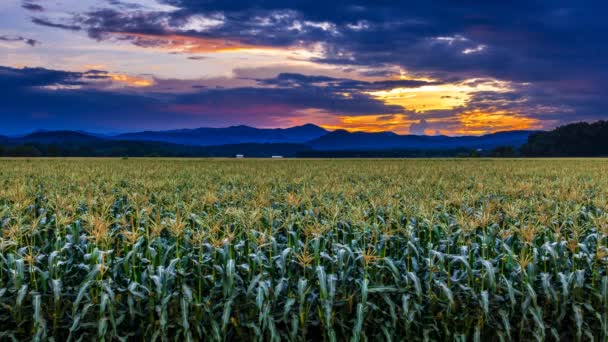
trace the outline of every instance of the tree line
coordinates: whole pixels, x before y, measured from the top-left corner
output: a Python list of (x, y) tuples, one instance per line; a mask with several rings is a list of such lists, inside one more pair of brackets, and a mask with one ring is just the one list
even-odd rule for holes
[(522, 146), (520, 152), (522, 156), (529, 157), (589, 157), (608, 156), (608, 121), (600, 121), (592, 123), (582, 122), (562, 126), (550, 131), (537, 133), (530, 136), (527, 143)]

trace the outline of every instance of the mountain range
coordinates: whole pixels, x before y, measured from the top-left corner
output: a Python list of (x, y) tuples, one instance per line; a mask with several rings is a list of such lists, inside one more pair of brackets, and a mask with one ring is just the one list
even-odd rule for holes
[(502, 132), (478, 136), (461, 136), (457, 137), (443, 136), (409, 135), (401, 135), (391, 132), (380, 132), (376, 133), (364, 132), (350, 132), (343, 130), (338, 130), (328, 133), (318, 138), (308, 142), (308, 145), (317, 150), (381, 150), (414, 149), (418, 150), (468, 148), (473, 149), (489, 149), (501, 146), (511, 146), (518, 147), (527, 142), (528, 137), (536, 131), (512, 131)]
[(512, 146), (517, 148), (526, 143), (529, 136), (538, 131), (509, 131), (477, 136), (445, 136), (401, 135), (391, 132), (349, 132), (345, 130), (329, 131), (313, 124), (284, 128), (271, 129), (246, 126), (234, 126), (223, 128), (205, 128), (158, 131), (147, 131), (110, 135), (102, 135), (79, 131), (38, 131), (22, 136), (0, 136), (0, 144), (8, 147), (25, 145), (52, 146), (72, 155), (87, 155), (96, 150), (95, 155), (114, 155), (120, 151), (130, 155), (143, 155), (152, 154), (138, 151), (154, 151), (154, 154), (177, 156), (232, 156), (240, 153), (252, 156), (268, 156), (279, 152), (286, 156), (294, 156), (304, 151), (369, 151), (426, 150), (491, 149), (501, 146)]
[(223, 128), (208, 128), (186, 129), (162, 131), (149, 131), (130, 133), (117, 135), (111, 138), (118, 140), (141, 141), (155, 141), (194, 146), (213, 146), (230, 144), (249, 143), (304, 143), (318, 138), (328, 133), (328, 131), (318, 126), (310, 124), (283, 129), (279, 128), (270, 129), (256, 128), (242, 125)]

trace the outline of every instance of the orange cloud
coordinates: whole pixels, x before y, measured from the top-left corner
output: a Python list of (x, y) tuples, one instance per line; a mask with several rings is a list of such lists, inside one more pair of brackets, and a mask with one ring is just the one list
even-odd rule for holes
[(390, 131), (400, 134), (411, 134), (410, 127), (424, 119), (428, 127), (423, 132), (428, 135), (442, 134), (447, 135), (479, 135), (503, 131), (533, 129), (543, 129), (543, 122), (537, 119), (506, 111), (484, 112), (479, 110), (465, 111), (446, 118), (425, 118), (425, 114), (414, 118), (404, 114), (351, 116), (346, 115), (338, 116), (325, 113), (312, 109), (300, 111), (298, 116), (289, 118), (283, 122), (283, 126), (299, 125), (311, 122), (329, 130), (344, 129), (350, 131), (360, 131), (371, 132)]
[[(418, 112), (417, 120), (412, 120), (412, 116), (402, 115), (374, 115), (357, 117), (347, 116), (340, 117), (337, 123), (325, 125), (326, 128), (343, 128), (351, 130), (376, 131), (389, 130), (400, 133), (409, 133), (411, 124), (419, 123), (419, 119), (425, 119), (425, 134), (466, 135), (477, 135), (511, 130), (534, 129), (539, 129), (543, 126), (539, 120), (513, 112), (496, 110), (483, 111), (479, 110), (466, 110), (467, 105), (476, 92), (505, 92), (511, 90), (511, 85), (507, 82), (491, 79), (469, 79), (461, 82), (406, 88), (397, 88), (366, 93), (389, 105), (402, 106), (404, 110)], [(449, 117), (437, 118), (426, 118), (425, 113), (440, 110), (452, 110), (457, 112)], [(401, 74), (398, 79), (413, 79)]]
[(331, 130), (342, 129), (350, 131), (363, 131), (370, 132), (391, 131), (406, 134), (409, 132), (409, 126), (418, 120), (408, 119), (406, 115), (399, 114), (391, 115), (364, 115), (360, 116), (338, 115), (326, 112), (322, 110), (311, 108), (297, 111), (294, 116), (284, 117), (275, 123), (282, 127), (290, 127), (296, 125), (302, 125), (308, 123), (314, 123), (326, 129)]
[(189, 53), (212, 53), (223, 52), (246, 51), (284, 51), (284, 48), (280, 48), (264, 46), (257, 46), (230, 40), (215, 38), (206, 38), (192, 37), (180, 35), (157, 35), (136, 33), (114, 32), (113, 35), (120, 39), (133, 41), (137, 45), (143, 47), (151, 47), (174, 52)]
[(154, 85), (154, 81), (149, 79), (122, 74), (109, 74), (107, 75), (112, 81), (134, 87), (148, 87)]
[[(542, 129), (543, 125), (538, 119), (527, 117), (512, 113), (502, 111), (494, 112), (466, 111), (447, 118), (426, 119), (428, 126), (423, 133), (430, 135), (436, 134), (451, 135), (479, 135), (493, 133), (501, 131), (535, 129)], [(405, 115), (368, 115), (366, 116), (341, 116), (319, 123), (319, 125), (327, 129), (345, 129), (351, 131), (364, 131), (368, 132), (391, 131), (401, 134), (410, 134), (410, 125), (420, 122)]]
[(513, 130), (538, 129), (542, 128), (541, 122), (537, 119), (516, 114), (504, 111), (491, 112), (486, 112), (475, 110), (458, 114), (459, 126), (451, 131), (450, 134), (472, 135), (493, 133), (495, 132)]
[(98, 70), (104, 70), (108, 68), (107, 65), (103, 64), (85, 64), (82, 68), (84, 71), (89, 70), (93, 70), (91, 69)]
[(331, 122), (321, 123), (320, 126), (329, 130), (342, 129), (350, 131), (360, 131), (371, 132), (392, 131), (398, 133), (406, 134), (409, 133), (409, 126), (417, 120), (408, 119), (405, 115), (401, 115), (376, 115), (354, 116), (340, 116), (336, 118)]

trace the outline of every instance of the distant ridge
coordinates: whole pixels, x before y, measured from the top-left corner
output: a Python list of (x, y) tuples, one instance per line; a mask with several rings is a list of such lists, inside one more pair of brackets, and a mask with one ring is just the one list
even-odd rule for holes
[(392, 132), (381, 132), (377, 133), (361, 132), (350, 132), (343, 130), (338, 130), (329, 133), (308, 143), (313, 149), (322, 150), (380, 150), (403, 149), (442, 149), (465, 148), (476, 148), (487, 149), (505, 145), (518, 147), (526, 143), (529, 136), (538, 131), (515, 131), (501, 132), (478, 136), (463, 136), (459, 137), (439, 136), (413, 135), (399, 135)]
[(328, 131), (318, 126), (310, 124), (288, 128), (277, 128), (273, 129), (257, 128), (242, 125), (223, 128), (204, 128), (136, 132), (117, 135), (109, 138), (117, 140), (146, 141), (155, 141), (194, 146), (213, 146), (231, 144), (254, 143), (290, 143), (305, 144), (315, 149), (322, 150), (372, 150), (395, 149), (438, 149), (464, 147), (489, 148), (505, 145), (518, 147), (526, 143), (528, 136), (539, 131), (508, 131), (476, 136), (461, 136), (457, 137), (443, 136), (409, 135), (400, 135), (393, 132), (351, 132), (344, 130)]
[[(510, 146), (517, 149), (528, 141), (529, 136), (539, 131), (507, 131), (478, 136), (464, 136), (454, 137), (446, 136), (400, 135), (393, 132), (351, 132), (344, 130), (328, 131), (316, 125), (308, 124), (284, 129), (256, 128), (242, 125), (223, 128), (204, 128), (137, 132), (106, 136), (79, 131), (60, 130), (56, 131), (37, 131), (26, 135), (15, 137), (0, 136), (0, 145), (7, 147), (2, 149), (5, 154), (77, 156), (176, 156), (207, 157), (232, 156), (243, 153), (247, 156), (266, 157), (273, 155), (295, 156), (300, 155), (331, 155), (398, 156), (447, 156), (468, 150), (479, 149), (486, 151), (502, 146)], [(347, 150), (356, 153), (342, 153)], [(12, 149), (21, 152), (10, 152)], [(315, 150), (323, 153), (315, 154)]]
[(112, 137), (113, 139), (124, 140), (149, 141), (157, 141), (196, 146), (208, 146), (232, 144), (247, 143), (303, 143), (320, 137), (328, 133), (328, 131), (318, 126), (310, 124), (283, 129), (279, 128), (266, 129), (264, 128), (256, 128), (242, 125), (223, 128), (207, 128), (185, 129), (162, 131), (148, 131), (122, 134)]
[(37, 131), (27, 135), (13, 139), (15, 143), (28, 143), (51, 144), (80, 143), (95, 143), (102, 142), (104, 139), (95, 136), (89, 133), (80, 132), (76, 131), (62, 130), (60, 131)]

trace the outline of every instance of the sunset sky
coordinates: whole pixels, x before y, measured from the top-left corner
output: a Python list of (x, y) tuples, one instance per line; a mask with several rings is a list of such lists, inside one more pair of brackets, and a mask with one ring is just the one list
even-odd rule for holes
[(388, 130), (404, 134), (432, 134), (465, 135), (519, 129), (547, 129), (570, 122), (608, 119), (608, 22), (605, 18), (608, 7), (599, 1), (451, 1), (383, 1), (339, 0), (325, 1), (249, 0), (0, 0), (0, 134), (18, 134), (40, 129), (73, 129), (97, 132), (116, 132), (239, 125), (262, 127), (284, 127), (312, 123), (331, 129), (378, 131)]

